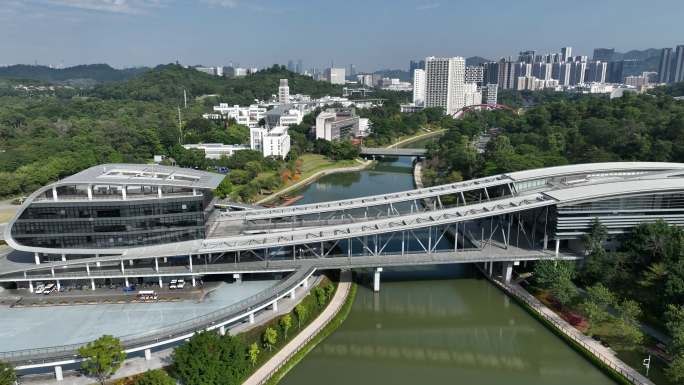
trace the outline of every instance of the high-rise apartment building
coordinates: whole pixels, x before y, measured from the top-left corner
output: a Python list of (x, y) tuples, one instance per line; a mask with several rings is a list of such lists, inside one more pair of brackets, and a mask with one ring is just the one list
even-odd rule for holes
[(484, 69), (483, 76), (483, 84), (499, 84), (499, 78), (498, 80), (499, 72), (499, 62), (488, 62), (483, 64)]
[(561, 49), (561, 57), (563, 62), (573, 61), (572, 60), (572, 47), (564, 47), (562, 48)]
[(514, 63), (510, 60), (503, 58), (498, 63), (498, 80), (497, 82), (502, 89), (511, 89), (515, 88), (516, 76)]
[(299, 74), (304, 74), (303, 63), (302, 59), (300, 59), (297, 61), (296, 68), (296, 72)]
[(474, 83), (480, 86), (484, 83), (484, 66), (466, 66), (465, 69), (465, 83)]
[(572, 63), (572, 75), (571, 84), (574, 85), (585, 84), (585, 77), (587, 69), (587, 61), (576, 61)]
[(674, 54), (673, 63), (673, 71), (672, 82), (684, 82), (684, 45), (678, 45)]
[(664, 48), (661, 52), (659, 66), (659, 82), (664, 83), (669, 83), (672, 81), (671, 79), (673, 59), (673, 52), (672, 48)]
[(465, 59), (461, 57), (443, 58), (429, 57), (425, 59), (426, 84), (425, 107), (442, 107), (446, 114), (453, 114), (465, 106)]
[(593, 52), (593, 56), (592, 57), (593, 61), (608, 62), (613, 60), (615, 53), (615, 49), (613, 48), (610, 49), (606, 48), (595, 48)]
[(482, 87), (482, 99), (484, 103), (491, 105), (497, 104), (498, 94), (498, 84), (488, 84)]
[(288, 104), (289, 102), (289, 90), (288, 79), (280, 79), (280, 82), (278, 90), (278, 102), (281, 104)]
[(535, 63), (536, 51), (532, 50), (528, 50), (526, 51), (522, 51), (519, 53), (519, 57), (518, 61), (520, 62), (529, 63)]
[(604, 83), (606, 82), (607, 68), (608, 63), (601, 61), (594, 61), (589, 63), (587, 70), (586, 82), (591, 83), (591, 82)]
[(425, 70), (421, 69), (415, 69), (413, 72), (413, 103), (417, 106), (423, 106), (425, 102), (426, 88), (426, 74)]
[(287, 69), (292, 72), (295, 72), (295, 65), (293, 60), (289, 60), (287, 65)]
[(412, 60), (410, 62), (409, 69), (409, 73), (411, 73), (412, 74), (415, 69), (425, 69), (425, 60), (416, 61)]

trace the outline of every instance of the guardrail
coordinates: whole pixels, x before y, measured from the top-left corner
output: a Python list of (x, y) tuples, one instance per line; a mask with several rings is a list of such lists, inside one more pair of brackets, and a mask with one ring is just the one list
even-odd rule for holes
[(548, 309), (529, 293), (518, 286), (503, 283), (491, 277), (491, 281), (500, 287), (510, 295), (515, 297), (522, 301), (526, 304), (540, 316), (569, 338), (574, 342), (586, 350), (608, 367), (623, 376), (629, 381), (636, 385), (656, 385), (615, 356), (607, 356), (583, 340), (589, 338), (563, 320), (561, 322), (547, 314), (544, 310)]
[[(156, 344), (157, 346), (177, 341), (181, 337), (209, 328), (214, 328), (236, 321), (264, 308), (274, 301), (287, 295), (305, 279), (309, 278), (316, 269), (313, 265), (296, 271), (283, 281), (271, 288), (260, 292), (239, 302), (213, 312), (152, 331), (119, 337), (127, 353), (139, 351)], [(33, 367), (51, 366), (57, 362), (73, 361), (78, 359), (78, 349), (88, 342), (83, 343), (5, 352), (0, 352), (0, 361), (10, 362), (21, 371), (22, 366)]]

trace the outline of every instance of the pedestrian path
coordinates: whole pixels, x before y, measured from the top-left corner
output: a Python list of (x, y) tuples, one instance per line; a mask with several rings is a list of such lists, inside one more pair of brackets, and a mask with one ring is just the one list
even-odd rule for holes
[(613, 351), (576, 329), (556, 313), (543, 304), (539, 300), (517, 284), (505, 284), (496, 279), (492, 278), (491, 281), (511, 295), (516, 297), (523, 301), (537, 313), (572, 340), (590, 352), (603, 363), (619, 373), (635, 385), (656, 385), (636, 370), (619, 359)]
[(295, 354), (313, 338), (333, 319), (343, 306), (349, 293), (352, 284), (351, 279), (351, 271), (345, 270), (341, 272), (340, 282), (336, 291), (329, 304), (320, 315), (269, 360), (265, 363), (251, 376), (242, 385), (260, 385), (264, 383)]

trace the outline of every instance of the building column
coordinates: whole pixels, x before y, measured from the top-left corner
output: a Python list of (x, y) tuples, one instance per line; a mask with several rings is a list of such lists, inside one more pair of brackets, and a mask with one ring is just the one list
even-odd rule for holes
[(254, 324), (255, 322), (255, 318), (254, 313), (250, 313), (249, 316), (249, 322), (250, 324)]
[(560, 243), (560, 239), (556, 239), (555, 252), (555, 257), (557, 258), (559, 257)]
[(192, 255), (189, 255), (189, 269), (191, 273), (193, 270), (193, 268)]
[(219, 327), (219, 333), (222, 337), (223, 336), (226, 334), (225, 325), (223, 325)]
[(158, 258), (155, 257), (154, 259), (155, 263), (155, 271), (158, 272), (159, 272), (159, 269)]
[(58, 196), (56, 187), (52, 187), (52, 196), (54, 201), (58, 201)]
[(127, 199), (127, 195), (126, 186), (122, 186), (121, 189), (122, 199), (125, 200)]
[(125, 270), (123, 258), (120, 262), (121, 272), (124, 273), (125, 273)]
[(196, 285), (196, 281), (195, 276), (192, 276), (191, 278), (192, 286), (195, 287)]
[(93, 195), (92, 186), (88, 184), (87, 189), (88, 200), (91, 201), (93, 200)]
[(240, 283), (242, 282), (242, 278), (241, 274), (237, 273), (234, 273), (233, 276), (234, 281), (235, 279), (235, 283)]
[(293, 300), (296, 298), (295, 289), (292, 289), (289, 294), (290, 299)]
[(91, 278), (91, 290), (94, 291), (96, 290), (95, 281), (95, 280)]
[(130, 285), (129, 286), (129, 281), (127, 277), (125, 277), (125, 287), (129, 287)]
[(33, 281), (28, 281), (29, 285), (29, 291), (30, 293), (34, 293), (34, 288), (32, 282)]
[(506, 261), (502, 263), (502, 277), (505, 283), (507, 284), (511, 282), (513, 266), (513, 262), (507, 261)]
[(145, 360), (147, 361), (151, 360), (151, 349), (145, 349), (144, 352)]
[(90, 274), (90, 270), (89, 263), (86, 263), (85, 267), (86, 266), (87, 275), (89, 276)]
[(56, 285), (58, 293), (60, 290), (61, 292), (61, 284), (59, 280), (56, 280)]
[(161, 276), (159, 276), (158, 279), (159, 287), (162, 288), (163, 288), (163, 281)]
[(302, 285), (304, 288), (308, 288), (308, 278), (304, 280), (302, 284)]
[(158, 194), (158, 198), (161, 199), (162, 197), (162, 190), (161, 186), (158, 186), (157, 192)]
[(34, 255), (35, 263), (36, 265), (40, 265), (41, 264), (40, 255), (38, 252), (35, 252)]
[(134, 264), (134, 263), (133, 259), (130, 259), (129, 262), (129, 266), (133, 266)]
[(54, 267), (51, 267), (51, 276), (54, 277), (55, 277), (55, 272)]
[(62, 367), (59, 365), (58, 365), (54, 367), (55, 377), (56, 380), (58, 381), (62, 381), (63, 379)]
[(380, 290), (380, 274), (383, 270), (383, 268), (381, 267), (377, 267), (379, 268), (376, 268), (374, 273), (373, 288), (374, 292), (379, 292)]
[(489, 263), (489, 276), (491, 277), (493, 274), (493, 263), (495, 262), (491, 261)]
[(274, 300), (273, 304), (272, 305), (272, 309), (275, 314), (278, 311), (278, 307), (277, 300)]
[(66, 262), (67, 260), (66, 256), (65, 254), (61, 254), (61, 260), (62, 262)]

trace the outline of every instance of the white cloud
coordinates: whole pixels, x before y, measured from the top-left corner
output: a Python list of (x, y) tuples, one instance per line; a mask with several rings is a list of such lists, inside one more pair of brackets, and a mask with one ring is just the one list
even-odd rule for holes
[(200, 0), (201, 2), (210, 6), (215, 6), (227, 8), (233, 8), (237, 7), (238, 3), (238, 0)]
[(114, 13), (135, 14), (145, 13), (152, 8), (157, 8), (163, 5), (163, 0), (45, 0), (41, 2), (52, 5), (66, 7), (76, 8), (85, 10)]

